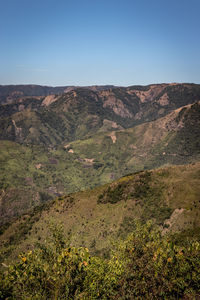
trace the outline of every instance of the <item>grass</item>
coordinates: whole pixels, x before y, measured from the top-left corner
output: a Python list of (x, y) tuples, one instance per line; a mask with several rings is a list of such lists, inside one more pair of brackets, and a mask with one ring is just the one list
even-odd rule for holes
[[(41, 239), (45, 239), (48, 234), (48, 224), (50, 219), (56, 222), (63, 222), (65, 232), (69, 238), (70, 243), (75, 246), (85, 246), (98, 255), (108, 255), (112, 243), (117, 237), (126, 235), (131, 231), (133, 219), (139, 219), (144, 223), (149, 219), (153, 219), (155, 223), (164, 226), (166, 220), (169, 220), (171, 225), (166, 230), (174, 232), (178, 230), (197, 228), (200, 226), (200, 213), (199, 196), (200, 192), (199, 177), (199, 173), (200, 163), (191, 165), (162, 168), (152, 171), (148, 171), (138, 173), (124, 177), (110, 184), (66, 196), (61, 196), (42, 207), (34, 210), (31, 215), (26, 214), (18, 220), (5, 229), (0, 238), (2, 253), (11, 248), (8, 252), (7, 259), (10, 260), (15, 258), (20, 252), (31, 248)], [(115, 196), (118, 201), (104, 201), (104, 203), (99, 203), (99, 196), (103, 194), (106, 199), (114, 199)], [(170, 219), (175, 209), (183, 209), (182, 213), (172, 219)], [(13, 234), (13, 228), (15, 228), (15, 234), (17, 238), (10, 244), (10, 238)], [(113, 193), (110, 191), (118, 191)]]

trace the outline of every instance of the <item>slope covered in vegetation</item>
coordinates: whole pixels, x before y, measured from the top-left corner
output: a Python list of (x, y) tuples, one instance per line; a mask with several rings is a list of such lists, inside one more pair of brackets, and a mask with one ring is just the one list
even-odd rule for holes
[(9, 267), (4, 265), (5, 270), (0, 276), (1, 282), (0, 295), (0, 299), (95, 299), (197, 299), (199, 295), (200, 285), (200, 239), (191, 239), (188, 241), (179, 240), (169, 236), (162, 236), (161, 231), (150, 222), (145, 225), (142, 225), (136, 222), (132, 233), (125, 239), (115, 245), (111, 257), (107, 259), (91, 256), (87, 248), (80, 248), (70, 247), (64, 238), (61, 228), (53, 228), (52, 235), (53, 238), (44, 244), (39, 244), (36, 250), (21, 254), (19, 262)]
[(176, 299), (194, 299), (199, 296), (200, 282), (199, 264), (200, 260), (200, 143), (200, 86), (191, 84), (161, 84), (148, 86), (114, 87), (108, 86), (84, 88), (64, 87), (53, 88), (49, 87), (25, 86), (0, 87), (0, 183), (0, 299)]
[(162, 228), (163, 233), (180, 231), (185, 230), (196, 230), (200, 225), (200, 204), (199, 200), (200, 190), (200, 163), (190, 165), (162, 168), (152, 171), (145, 171), (126, 176), (112, 183), (94, 189), (59, 197), (41, 206), (11, 222), (2, 226), (0, 239), (1, 253), (1, 261), (5, 262), (16, 258), (21, 251), (29, 250), (33, 250), (35, 244), (40, 241), (45, 239), (48, 234), (49, 221), (52, 220), (63, 223), (65, 233), (68, 237), (69, 243), (74, 246), (86, 246), (92, 253), (107, 257), (109, 255), (112, 242), (120, 237), (125, 237), (132, 230), (134, 222), (137, 219), (144, 223), (150, 219)]
[(62, 144), (57, 147), (48, 147), (37, 145), (22, 145), (9, 141), (0, 141), (0, 158), (1, 164), (0, 171), (0, 184), (1, 190), (0, 195), (1, 199), (0, 206), (1, 224), (27, 211), (36, 205), (43, 203), (57, 196), (93, 187), (104, 184), (120, 177), (126, 174), (142, 170), (155, 168), (167, 164), (182, 164), (191, 163), (199, 160), (200, 154), (200, 104), (196, 103), (178, 109), (165, 116), (154, 121), (141, 124), (125, 130), (115, 130), (109, 131), (105, 124), (110, 125), (110, 123), (105, 123), (104, 131), (85, 139)]

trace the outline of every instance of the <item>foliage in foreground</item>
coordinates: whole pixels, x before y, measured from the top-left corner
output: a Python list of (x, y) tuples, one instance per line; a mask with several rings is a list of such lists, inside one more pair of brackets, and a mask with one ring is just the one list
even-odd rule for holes
[(145, 225), (136, 223), (134, 230), (125, 241), (121, 241), (115, 248), (111, 255), (110, 259), (106, 260), (98, 257), (91, 257), (87, 248), (78, 248), (70, 247), (65, 241), (63, 237), (62, 228), (53, 228), (52, 233), (52, 239), (45, 245), (39, 245), (35, 251), (20, 255), (20, 261), (8, 268), (1, 276), (0, 281), (2, 284), (0, 292), (0, 299), (181, 299), (195, 299), (200, 293), (200, 245), (199, 240), (191, 241), (176, 245), (169, 237), (162, 237), (160, 230), (149, 222)]

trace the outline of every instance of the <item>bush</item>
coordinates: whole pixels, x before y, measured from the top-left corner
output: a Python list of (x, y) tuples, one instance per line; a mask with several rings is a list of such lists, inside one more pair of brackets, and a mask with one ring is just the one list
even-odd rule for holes
[(123, 194), (125, 187), (126, 186), (122, 184), (118, 184), (117, 186), (111, 188), (110, 185), (108, 188), (104, 193), (99, 195), (97, 203), (109, 203), (114, 204), (122, 200), (123, 198)]
[(76, 295), (82, 292), (84, 278), (86, 274), (86, 269), (90, 259), (89, 256), (88, 250), (83, 248), (76, 248), (67, 246), (63, 236), (61, 228), (56, 227), (52, 229), (52, 241), (49, 241), (49, 245), (42, 245), (38, 244), (38, 248), (33, 252), (31, 251), (25, 254), (20, 255), (20, 261), (13, 266), (10, 266), (7, 272), (3, 276), (2, 283), (3, 281), (3, 290), (1, 291), (0, 298), (5, 299), (12, 296), (12, 299), (75, 299)]
[(134, 230), (125, 240), (118, 243), (109, 260), (98, 257), (90, 257), (89, 253), (87, 248), (79, 247), (81, 248), (70, 247), (66, 242), (63, 236), (62, 227), (57, 226), (52, 228), (52, 237), (47, 245), (38, 245), (37, 250), (20, 255), (20, 261), (10, 267), (0, 277), (1, 286), (0, 299), (91, 299), (196, 299), (200, 290), (200, 244), (198, 240), (190, 242), (187, 241), (186, 245), (176, 245), (169, 236), (163, 237), (159, 229), (150, 222), (144, 225), (135, 222), (133, 226)]
[(121, 261), (124, 261), (124, 271), (118, 283), (118, 291), (116, 299), (190, 299), (194, 299), (200, 291), (200, 243), (197, 241), (189, 243), (187, 246), (181, 245), (178, 246), (172, 242), (171, 238), (167, 237), (162, 237), (160, 230), (150, 223), (143, 225), (136, 224), (136, 227), (133, 233), (129, 235), (125, 242), (122, 242), (118, 251)]

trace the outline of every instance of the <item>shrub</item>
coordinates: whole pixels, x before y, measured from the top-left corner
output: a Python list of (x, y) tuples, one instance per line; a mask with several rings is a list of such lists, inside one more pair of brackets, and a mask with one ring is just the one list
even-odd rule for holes
[(3, 276), (2, 280), (3, 284), (3, 288), (0, 295), (1, 300), (12, 296), (12, 299), (75, 299), (76, 295), (83, 291), (83, 283), (90, 257), (87, 249), (81, 248), (76, 249), (76, 248), (67, 246), (63, 238), (62, 230), (61, 230), (56, 227), (52, 229), (52, 241), (49, 241), (49, 245), (42, 245), (38, 244), (38, 248), (33, 252), (31, 251), (25, 254), (20, 255), (20, 261), (14, 265), (9, 267), (8, 271)]
[(124, 271), (118, 283), (118, 293), (115, 299), (184, 299), (182, 298), (193, 299), (197, 295), (200, 289), (200, 243), (197, 241), (189, 243), (187, 246), (174, 244), (169, 237), (163, 237), (159, 229), (155, 227), (150, 222), (145, 225), (136, 224), (134, 232), (129, 235), (125, 242), (122, 242), (118, 251), (121, 261), (124, 261)]
[(52, 237), (46, 245), (39, 244), (35, 251), (20, 255), (20, 261), (9, 267), (7, 271), (0, 276), (1, 287), (0, 294), (0, 299), (91, 299), (196, 299), (200, 290), (200, 244), (198, 239), (194, 240), (185, 244), (176, 244), (170, 236), (162, 236), (161, 230), (150, 222), (144, 225), (135, 222), (133, 227), (134, 231), (124, 240), (117, 244), (109, 259), (105, 259), (98, 257), (90, 257), (89, 253), (87, 248), (79, 247), (81, 248), (70, 247), (66, 242), (63, 236), (62, 227), (57, 226), (52, 228)]
[(104, 193), (99, 195), (97, 203), (109, 203), (114, 204), (122, 200), (123, 198), (123, 194), (125, 187), (125, 185), (123, 184), (118, 184), (118, 185), (114, 187), (110, 187), (110, 185), (108, 188)]

